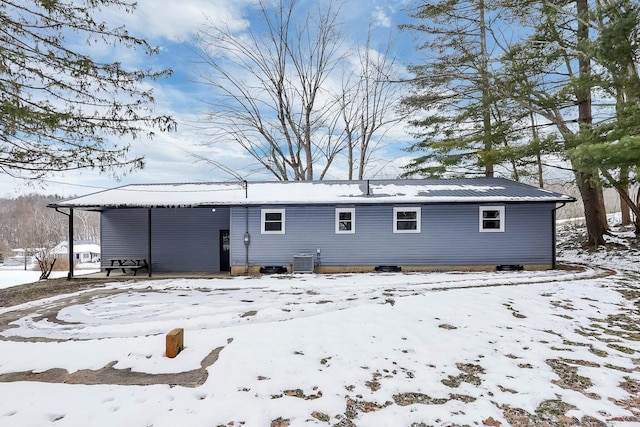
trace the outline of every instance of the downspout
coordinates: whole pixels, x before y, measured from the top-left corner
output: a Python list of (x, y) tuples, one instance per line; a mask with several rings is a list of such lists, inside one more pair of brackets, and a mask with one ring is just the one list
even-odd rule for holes
[(74, 215), (73, 210), (71, 207), (69, 210), (69, 238), (68, 247), (69, 267), (68, 280), (73, 279), (74, 275), (74, 261), (75, 263), (74, 254)]
[(74, 235), (73, 228), (74, 230), (74, 222), (73, 209), (69, 207), (69, 213), (61, 212), (57, 206), (55, 209), (59, 213), (68, 216), (69, 220), (68, 227), (68, 259), (69, 269), (67, 279), (69, 280), (73, 279), (74, 275), (74, 249), (73, 245)]
[(557, 264), (556, 255), (556, 211), (561, 208), (565, 206), (568, 202), (564, 202), (559, 206), (555, 207), (552, 211), (552, 269), (555, 269)]

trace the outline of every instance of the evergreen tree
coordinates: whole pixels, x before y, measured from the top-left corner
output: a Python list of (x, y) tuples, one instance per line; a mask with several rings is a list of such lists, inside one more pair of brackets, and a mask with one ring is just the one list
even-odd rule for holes
[(170, 71), (132, 70), (117, 62), (110, 63), (94, 60), (76, 41), (83, 40), (93, 46), (122, 46), (152, 54), (157, 53), (144, 40), (134, 37), (121, 27), (113, 27), (96, 19), (107, 8), (119, 8), (131, 13), (135, 5), (124, 0), (59, 0), (55, 1), (43, 0), (28, 1), (2, 0), (0, 4), (0, 19), (2, 30), (0, 34), (0, 172), (24, 178), (40, 178), (51, 172), (88, 168), (95, 168), (105, 171), (115, 167), (133, 169), (143, 167), (143, 158), (128, 158), (129, 145), (114, 142), (109, 137), (152, 135), (152, 125), (165, 130), (175, 125), (171, 117), (151, 115), (150, 106), (153, 101), (152, 92), (139, 84), (143, 81), (167, 75)]
[(416, 32), (427, 40), (419, 48), (425, 55), (424, 63), (408, 67), (415, 75), (412, 94), (404, 98), (403, 103), (407, 108), (418, 111), (417, 118), (410, 123), (417, 128), (416, 135), (420, 141), (411, 148), (413, 152), (424, 153), (416, 158), (408, 165), (406, 175), (439, 176), (445, 174), (472, 174), (490, 177), (494, 176), (496, 166), (502, 165), (510, 170), (511, 177), (518, 179), (518, 159), (522, 152), (514, 149), (515, 142), (521, 139), (527, 122), (528, 112), (507, 98), (496, 96), (495, 86), (497, 73), (501, 67), (497, 60), (500, 42), (493, 37), (493, 27), (500, 24), (499, 17), (500, 11), (493, 2), (482, 0), (443, 0), (421, 2), (413, 16), (418, 22), (401, 27)]
[(599, 122), (594, 125), (590, 133), (584, 135), (583, 143), (575, 148), (571, 153), (572, 158), (583, 167), (598, 169), (603, 179), (604, 184), (615, 188), (621, 197), (623, 212), (631, 208), (636, 217), (636, 233), (640, 233), (640, 199), (633, 200), (628, 192), (628, 186), (638, 182), (638, 170), (640, 166), (640, 78), (638, 74), (638, 61), (640, 54), (640, 38), (638, 33), (640, 26), (640, 5), (630, 0), (601, 0), (598, 4), (594, 14), (593, 25), (598, 32), (593, 44), (593, 60), (600, 66), (594, 82), (611, 101), (608, 109)]
[(578, 147), (583, 145), (593, 130), (592, 93), (596, 84), (592, 73), (593, 61), (592, 41), (589, 36), (590, 10), (587, 0), (540, 2), (533, 1), (520, 3), (510, 11), (523, 23), (535, 23), (529, 32), (523, 31), (524, 36), (519, 42), (512, 45), (503, 59), (505, 66), (502, 84), (498, 86), (502, 96), (509, 97), (554, 127), (557, 140), (557, 153), (570, 161), (583, 202), (587, 227), (589, 244), (596, 246), (604, 243), (604, 235), (608, 229), (601, 187), (598, 182), (598, 169), (580, 163), (572, 155)]

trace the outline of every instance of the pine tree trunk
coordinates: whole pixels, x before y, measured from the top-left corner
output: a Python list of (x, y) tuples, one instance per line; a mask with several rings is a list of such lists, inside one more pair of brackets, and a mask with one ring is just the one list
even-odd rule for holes
[(481, 65), (482, 90), (483, 118), (483, 129), (484, 151), (483, 161), (485, 169), (485, 176), (489, 178), (494, 178), (494, 173), (493, 147), (492, 138), (492, 127), (490, 105), (489, 97), (491, 96), (490, 89), (488, 61), (486, 29), (485, 14), (485, 5), (484, 0), (480, 0), (479, 4), (480, 20)]
[(636, 235), (640, 235), (640, 221), (637, 219), (640, 219), (640, 190), (639, 190), (635, 201), (630, 197), (627, 185), (620, 182), (614, 179), (612, 175), (605, 169), (601, 169), (601, 172), (610, 184), (615, 188), (619, 195), (621, 199), (621, 203), (624, 202), (628, 209), (632, 211), (636, 218), (635, 224), (636, 228)]
[(601, 196), (602, 191), (600, 187), (594, 184), (593, 176), (591, 173), (577, 172), (576, 175), (577, 182), (583, 202), (586, 225), (588, 236), (588, 244), (595, 247), (605, 244), (604, 237), (607, 231), (607, 223), (602, 221), (603, 216), (606, 217), (606, 212), (603, 211), (602, 197)]
[[(576, 0), (577, 16), (577, 27), (578, 57), (580, 80), (576, 95), (578, 107), (578, 121), (581, 133), (590, 129), (592, 124), (592, 105), (590, 81), (591, 73), (591, 62), (588, 56), (586, 47), (589, 41), (589, 7), (588, 0)], [(591, 171), (578, 170), (576, 174), (577, 182), (583, 201), (589, 245), (596, 247), (605, 243), (604, 236), (608, 230), (604, 200), (601, 187), (597, 185), (596, 174)]]
[[(635, 227), (635, 232), (636, 236), (640, 237), (640, 215), (636, 214), (635, 217), (635, 223), (634, 221)], [(638, 188), (636, 198), (636, 206), (640, 206), (640, 188)]]
[[(632, 224), (632, 221), (630, 211), (630, 207), (623, 196), (620, 198), (621, 220), (621, 225), (628, 225)], [(629, 195), (627, 183), (629, 178), (629, 169), (625, 167), (621, 168), (620, 177), (620, 182), (623, 183), (623, 188), (619, 191), (623, 191), (627, 196)]]
[(530, 116), (532, 128), (532, 132), (533, 140), (536, 141), (537, 150), (536, 155), (537, 172), (539, 188), (544, 188), (544, 184), (542, 163), (541, 148), (538, 139), (537, 127), (534, 113), (531, 111)]

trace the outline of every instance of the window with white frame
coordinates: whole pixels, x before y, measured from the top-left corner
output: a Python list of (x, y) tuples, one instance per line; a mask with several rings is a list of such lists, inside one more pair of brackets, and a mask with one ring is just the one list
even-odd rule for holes
[(335, 213), (335, 234), (355, 234), (355, 208), (336, 208)]
[(479, 211), (479, 232), (504, 232), (505, 210), (504, 206), (480, 206)]
[(421, 207), (395, 207), (393, 210), (394, 219), (393, 226), (393, 233), (420, 233), (421, 213)]
[(261, 209), (261, 234), (285, 234), (285, 209)]

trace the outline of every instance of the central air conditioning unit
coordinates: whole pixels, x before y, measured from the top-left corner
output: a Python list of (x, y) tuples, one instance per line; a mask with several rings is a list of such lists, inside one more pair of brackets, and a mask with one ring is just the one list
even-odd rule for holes
[(292, 273), (314, 273), (314, 254), (298, 254), (293, 256), (293, 260)]

